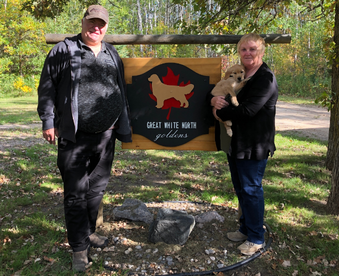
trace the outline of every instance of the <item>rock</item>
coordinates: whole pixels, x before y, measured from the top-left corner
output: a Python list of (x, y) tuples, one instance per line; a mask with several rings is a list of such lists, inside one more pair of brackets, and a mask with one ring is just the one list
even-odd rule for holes
[(207, 212), (202, 214), (195, 217), (195, 221), (198, 223), (206, 223), (210, 222), (214, 220), (217, 220), (221, 222), (224, 222), (224, 217), (220, 216), (216, 211), (210, 211), (212, 212)]
[(113, 215), (114, 219), (127, 219), (133, 221), (139, 221), (144, 222), (148, 224), (152, 223), (153, 219), (153, 215), (151, 214), (144, 203), (139, 200), (135, 199), (126, 199), (122, 205), (117, 207), (113, 209)]
[(103, 250), (103, 252), (111, 252), (115, 251), (115, 247), (113, 246), (109, 247), (105, 247)]
[(213, 254), (216, 252), (212, 249), (206, 249), (205, 252), (207, 255), (212, 254)]
[(190, 234), (194, 227), (195, 223), (194, 217), (190, 215), (183, 211), (180, 211), (162, 208), (158, 212), (157, 217), (150, 226), (149, 233), (148, 241), (153, 243), (162, 242), (169, 244), (178, 244), (183, 245), (187, 240)]

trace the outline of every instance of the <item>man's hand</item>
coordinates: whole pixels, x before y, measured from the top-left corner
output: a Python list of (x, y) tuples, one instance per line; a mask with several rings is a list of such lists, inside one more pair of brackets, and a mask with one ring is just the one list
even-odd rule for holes
[(54, 128), (51, 129), (43, 130), (43, 136), (45, 139), (46, 140), (51, 144), (55, 145), (55, 137), (58, 136), (57, 130)]
[(218, 111), (219, 110), (229, 105), (230, 104), (226, 101), (225, 100), (224, 96), (216, 96), (211, 99), (211, 106), (215, 107)]

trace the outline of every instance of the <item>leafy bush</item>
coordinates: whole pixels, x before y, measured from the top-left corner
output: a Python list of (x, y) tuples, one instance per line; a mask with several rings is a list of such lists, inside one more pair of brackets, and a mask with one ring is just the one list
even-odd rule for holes
[(0, 93), (0, 97), (13, 97), (28, 96), (33, 95), (36, 93), (39, 81), (39, 77), (37, 76), (31, 75), (33, 76), (23, 77), (17, 76), (13, 74), (4, 74), (0, 75), (0, 84), (1, 88)]
[(283, 75), (276, 75), (277, 81), (279, 86), (280, 94), (293, 96), (298, 97), (302, 97), (313, 98), (315, 99), (324, 93), (329, 93), (330, 91), (331, 79), (330, 75), (322, 79), (318, 77), (307, 76), (288, 74)]

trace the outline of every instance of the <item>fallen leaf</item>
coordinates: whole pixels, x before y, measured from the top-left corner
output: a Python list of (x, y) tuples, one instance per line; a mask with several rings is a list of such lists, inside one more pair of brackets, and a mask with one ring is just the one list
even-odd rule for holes
[(47, 261), (51, 263), (54, 263), (55, 261), (55, 259), (47, 257), (48, 256), (44, 256), (43, 258), (46, 262)]
[(26, 265), (30, 263), (32, 261), (30, 260), (26, 260), (24, 263), (24, 265)]
[(41, 261), (41, 258), (36, 258), (38, 259), (35, 259), (34, 263), (35, 261), (35, 263)]
[(307, 260), (307, 263), (306, 264), (310, 266), (313, 265), (315, 265), (317, 263), (312, 260)]
[(290, 267), (291, 265), (290, 260), (284, 260), (282, 264), (282, 266), (286, 268), (286, 267)]
[(332, 234), (328, 235), (328, 237), (332, 240), (338, 240), (338, 234), (330, 235)]
[(325, 257), (324, 254), (323, 256), (318, 256), (315, 260), (314, 258), (314, 262), (319, 263), (317, 264), (322, 263), (322, 261)]

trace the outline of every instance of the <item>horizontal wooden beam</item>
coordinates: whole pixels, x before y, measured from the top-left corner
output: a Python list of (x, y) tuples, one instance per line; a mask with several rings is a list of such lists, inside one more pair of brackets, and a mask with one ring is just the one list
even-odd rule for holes
[[(130, 45), (153, 44), (237, 44), (240, 39), (243, 35), (130, 35), (105, 35), (104, 40), (108, 43), (115, 45)], [(265, 39), (266, 43), (271, 44), (287, 44), (291, 42), (291, 34), (262, 34), (261, 36)], [(47, 44), (55, 44), (63, 40), (67, 37), (71, 37), (75, 34), (46, 34), (45, 37)]]

